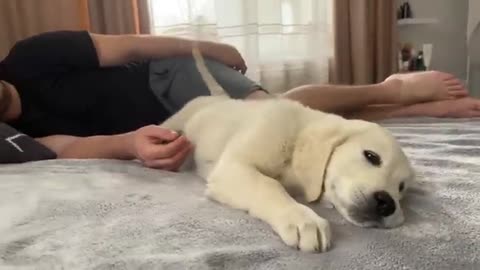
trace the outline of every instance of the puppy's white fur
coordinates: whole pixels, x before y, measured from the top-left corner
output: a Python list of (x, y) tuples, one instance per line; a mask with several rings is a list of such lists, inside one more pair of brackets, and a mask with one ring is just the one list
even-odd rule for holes
[[(406, 157), (393, 137), (385, 130), (376, 124), (357, 120), (347, 120), (339, 116), (310, 109), (296, 102), (285, 99), (275, 99), (243, 101), (230, 99), (208, 71), (198, 51), (194, 49), (194, 55), (200, 73), (214, 96), (196, 98), (160, 126), (167, 128), (182, 131), (195, 146), (193, 157), (196, 172), (207, 181), (207, 196), (233, 208), (246, 210), (253, 216), (267, 222), (286, 244), (304, 251), (326, 251), (331, 243), (331, 234), (328, 222), (298, 200), (310, 202), (325, 199), (332, 203), (346, 219), (357, 225), (366, 226), (395, 227), (403, 222), (403, 214), (399, 204), (402, 194), (399, 190), (400, 183), (407, 185), (413, 178), (413, 171)], [(363, 216), (362, 211), (369, 211), (367, 206), (375, 191), (387, 191), (396, 203), (396, 211), (391, 215), (379, 220), (358, 219)], [(382, 162), (381, 166), (374, 166), (364, 157), (363, 150), (373, 150), (381, 156)]]

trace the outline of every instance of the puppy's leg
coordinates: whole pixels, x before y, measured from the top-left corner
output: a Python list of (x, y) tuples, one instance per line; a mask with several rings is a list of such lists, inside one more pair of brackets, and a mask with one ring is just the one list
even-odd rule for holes
[(329, 248), (331, 239), (331, 233), (328, 221), (320, 217), (309, 208), (295, 201), (278, 181), (262, 174), (252, 166), (240, 163), (230, 159), (222, 159), (207, 180), (208, 182), (207, 195), (211, 198), (234, 208), (246, 210), (253, 216), (258, 218), (268, 223), (279, 235), (286, 244), (304, 251), (325, 251)]

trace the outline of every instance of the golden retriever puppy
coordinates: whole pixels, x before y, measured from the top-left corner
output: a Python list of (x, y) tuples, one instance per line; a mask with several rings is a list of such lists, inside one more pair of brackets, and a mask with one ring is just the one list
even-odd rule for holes
[(328, 222), (299, 201), (312, 202), (322, 200), (330, 202), (345, 219), (358, 226), (391, 228), (400, 225), (404, 219), (400, 199), (414, 177), (413, 169), (399, 145), (391, 134), (377, 124), (358, 120), (348, 120), (339, 116), (310, 109), (296, 102), (284, 99), (270, 99), (254, 101), (233, 100), (226, 96), (206, 67), (198, 51), (194, 50), (197, 68), (214, 96), (195, 98), (181, 110), (161, 125), (166, 128), (182, 131), (195, 146), (193, 157), (195, 172), (206, 180), (208, 197), (233, 208), (245, 210), (251, 215), (268, 223), (287, 245), (306, 251), (327, 251), (331, 243), (331, 233)]

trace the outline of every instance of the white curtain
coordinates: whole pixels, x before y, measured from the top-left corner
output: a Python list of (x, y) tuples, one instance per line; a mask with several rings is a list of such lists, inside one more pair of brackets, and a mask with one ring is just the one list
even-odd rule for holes
[(230, 44), (236, 47), (244, 57), (247, 62), (248, 70), (246, 75), (250, 78), (261, 83), (263, 87), (275, 93), (282, 92), (300, 85), (314, 83), (327, 83), (329, 76), (329, 61), (333, 56), (332, 15), (332, 5), (331, 0), (174, 0), (150, 0), (150, 5), (153, 30), (155, 34), (177, 35), (195, 38), (196, 28), (201, 27), (202, 37)]

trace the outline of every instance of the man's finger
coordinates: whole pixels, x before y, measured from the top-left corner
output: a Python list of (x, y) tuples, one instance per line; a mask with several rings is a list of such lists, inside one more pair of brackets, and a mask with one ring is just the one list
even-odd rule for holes
[(173, 156), (169, 158), (159, 159), (149, 160), (144, 162), (144, 164), (148, 167), (167, 170), (175, 170), (179, 168), (182, 164), (187, 156), (190, 152), (192, 148), (191, 146), (188, 146), (178, 152)]
[(155, 144), (151, 143), (146, 146), (145, 154), (145, 158), (149, 160), (165, 159), (173, 156), (184, 148), (189, 146), (189, 143), (185, 136), (181, 136), (171, 142), (164, 144)]
[(245, 74), (246, 71), (246, 67), (244, 66), (233, 66), (232, 68), (237, 71), (243, 73), (241, 74)]
[(171, 165), (166, 167), (165, 169), (171, 171), (178, 171), (179, 169), (185, 161), (188, 156), (191, 152), (193, 148), (194, 147), (189, 147), (179, 152), (177, 156), (172, 157), (171, 161), (172, 161)]
[(236, 70), (241, 72), (242, 74), (246, 74), (245, 73), (247, 69), (247, 67), (245, 62), (242, 58), (241, 61), (238, 66), (237, 64), (235, 67)]
[(173, 158), (175, 160), (176, 158), (176, 161), (174, 161), (172, 170), (178, 170), (185, 161), (188, 156), (192, 153), (194, 147), (191, 145), (184, 151), (180, 152), (178, 156)]
[(241, 73), (244, 74), (245, 74), (247, 70), (247, 66), (245, 64), (241, 66)]
[(165, 158), (166, 157), (171, 157), (175, 155), (184, 148), (190, 146), (190, 142), (188, 140), (185, 136), (180, 136), (175, 140), (165, 145), (164, 146), (163, 150)]
[(178, 136), (178, 133), (174, 131), (167, 129), (163, 128), (159, 126), (152, 125), (144, 129), (144, 135), (151, 137), (155, 139), (166, 141), (171, 141), (175, 140)]

